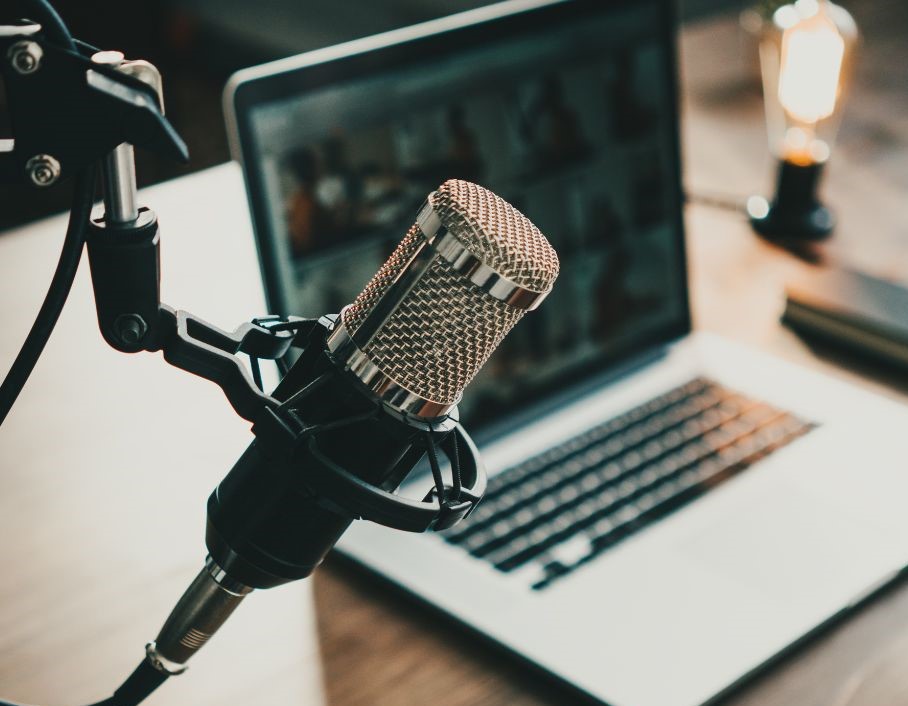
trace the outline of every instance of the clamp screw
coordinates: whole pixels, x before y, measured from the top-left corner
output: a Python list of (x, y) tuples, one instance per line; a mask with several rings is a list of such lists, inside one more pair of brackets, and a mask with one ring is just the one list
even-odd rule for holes
[(59, 178), (62, 170), (59, 161), (47, 154), (39, 154), (30, 158), (26, 164), (26, 171), (31, 180), (36, 186), (43, 187), (49, 186), (56, 182)]
[(33, 41), (27, 40), (23, 40), (13, 44), (9, 49), (7, 55), (15, 71), (22, 75), (28, 75), (37, 71), (40, 67), (43, 56), (43, 50), (40, 45)]
[(122, 343), (129, 346), (137, 345), (144, 337), (147, 332), (148, 328), (146, 323), (142, 317), (136, 314), (124, 314), (117, 317), (114, 322), (115, 333)]

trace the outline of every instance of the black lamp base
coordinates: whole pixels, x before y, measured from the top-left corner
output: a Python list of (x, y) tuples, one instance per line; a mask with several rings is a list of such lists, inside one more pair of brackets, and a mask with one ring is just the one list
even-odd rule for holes
[(773, 205), (764, 217), (759, 218), (752, 215), (750, 221), (753, 228), (758, 234), (767, 239), (775, 242), (796, 240), (813, 242), (823, 240), (830, 235), (835, 225), (835, 217), (831, 211), (820, 203), (811, 208), (795, 213), (777, 210)]
[(825, 239), (831, 234), (836, 222), (834, 214), (826, 207), (820, 203), (816, 195), (817, 185), (822, 169), (822, 164), (799, 165), (782, 160), (780, 167), (777, 191), (775, 199), (765, 212), (759, 214), (751, 213), (751, 224), (755, 231), (765, 238), (774, 242), (815, 242)]

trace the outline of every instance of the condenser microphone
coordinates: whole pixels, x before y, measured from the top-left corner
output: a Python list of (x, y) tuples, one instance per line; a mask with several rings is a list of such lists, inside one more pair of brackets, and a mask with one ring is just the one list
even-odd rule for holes
[(480, 186), (460, 180), (449, 180), (429, 196), (405, 238), (355, 301), (342, 311), (340, 322), (328, 338), (328, 346), (336, 361), (349, 369), (394, 409), (423, 418), (439, 417), (449, 412), (460, 399), (462, 392), (506, 335), (527, 311), (536, 308), (552, 289), (559, 267), (557, 255), (542, 233), (522, 214), (498, 196)]
[[(458, 423), (456, 407), (464, 390), (513, 326), (549, 294), (559, 271), (558, 256), (544, 236), (523, 214), (489, 190), (461, 180), (449, 180), (429, 196), (405, 237), (356, 299), (336, 316), (323, 317), (306, 331), (302, 354), (272, 394), (281, 404), (253, 426), (256, 438), (209, 498), (206, 540), (209, 556), (206, 565), (174, 609), (155, 641), (147, 646), (148, 661), (164, 674), (178, 673), (249, 592), (309, 576), (354, 519), (366, 519), (402, 530), (419, 531), (446, 529), (471, 511), (484, 491), (485, 477), (474, 445)], [(422, 501), (401, 497), (393, 492), (426, 455), (436, 484)], [(444, 479), (436, 452), (440, 449), (450, 460), (449, 478)]]

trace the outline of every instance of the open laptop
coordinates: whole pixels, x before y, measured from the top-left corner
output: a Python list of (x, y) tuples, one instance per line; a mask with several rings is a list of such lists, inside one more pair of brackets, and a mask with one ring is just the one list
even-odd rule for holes
[(710, 701), (895, 577), (907, 563), (908, 413), (893, 403), (729, 342), (690, 331), (682, 218), (673, 15), (668, 0), (512, 1), (246, 70), (233, 78), (225, 98), (234, 154), (243, 163), (270, 305), (279, 312), (313, 316), (338, 310), (352, 300), (404, 234), (426, 194), (450, 176), (479, 182), (518, 206), (548, 236), (561, 256), (562, 274), (549, 300), (517, 327), (464, 395), (461, 418), (480, 443), (490, 476), (489, 494), (469, 519), (446, 534), (414, 535), (356, 522), (338, 546), (349, 557), (596, 700), (618, 706), (692, 706)]

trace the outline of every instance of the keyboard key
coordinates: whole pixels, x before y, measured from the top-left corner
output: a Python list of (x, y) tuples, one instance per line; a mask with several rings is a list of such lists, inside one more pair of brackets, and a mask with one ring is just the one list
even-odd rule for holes
[(641, 529), (682, 507), (761, 458), (813, 429), (813, 425), (763, 403), (751, 399), (698, 377), (635, 408), (584, 431), (569, 440), (491, 478), (486, 498), (468, 519), (445, 535), (447, 540), (540, 591)]

